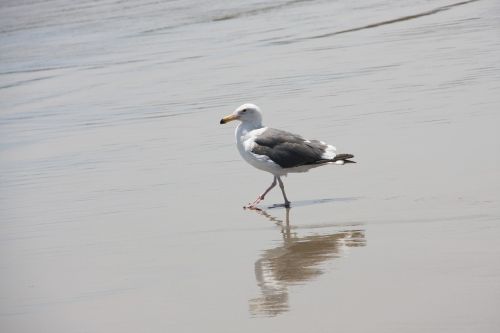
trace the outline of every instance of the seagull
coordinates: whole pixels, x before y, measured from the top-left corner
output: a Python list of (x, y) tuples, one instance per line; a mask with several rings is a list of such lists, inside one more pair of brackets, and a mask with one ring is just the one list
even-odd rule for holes
[(222, 118), (219, 124), (225, 124), (231, 121), (240, 120), (239, 124), (235, 131), (236, 143), (237, 148), (243, 159), (256, 168), (273, 174), (273, 183), (255, 200), (243, 208), (254, 209), (278, 183), (284, 198), (284, 207), (290, 207), (290, 202), (287, 197), (281, 177), (291, 173), (306, 172), (310, 169), (329, 164), (342, 165), (348, 163), (357, 163), (349, 159), (355, 156), (351, 154), (337, 154), (335, 147), (322, 141), (305, 139), (296, 134), (281, 130), (263, 126), (262, 121), (262, 113), (259, 107), (253, 104), (248, 103), (240, 106), (231, 114)]

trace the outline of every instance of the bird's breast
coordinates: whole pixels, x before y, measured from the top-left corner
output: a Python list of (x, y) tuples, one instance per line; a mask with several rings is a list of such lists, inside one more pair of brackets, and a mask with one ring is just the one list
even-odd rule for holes
[(256, 130), (250, 131), (237, 136), (237, 147), (240, 154), (245, 161), (256, 168), (265, 171), (269, 172), (276, 175), (284, 175), (283, 169), (266, 155), (259, 155), (252, 152), (255, 145), (255, 138), (268, 128), (262, 128)]

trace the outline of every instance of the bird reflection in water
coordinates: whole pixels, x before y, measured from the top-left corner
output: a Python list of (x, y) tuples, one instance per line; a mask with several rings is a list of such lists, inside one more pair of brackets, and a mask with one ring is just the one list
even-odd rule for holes
[(254, 210), (279, 226), (283, 237), (283, 245), (264, 251), (260, 259), (255, 262), (255, 274), (258, 285), (261, 291), (261, 296), (250, 300), (250, 313), (255, 316), (275, 316), (289, 310), (289, 299), (288, 286), (302, 284), (322, 274), (322, 265), (329, 260), (345, 256), (350, 247), (361, 247), (366, 245), (364, 231), (358, 229), (341, 231), (331, 234), (314, 235), (298, 237), (290, 225), (290, 208), (286, 208), (284, 221), (263, 210)]

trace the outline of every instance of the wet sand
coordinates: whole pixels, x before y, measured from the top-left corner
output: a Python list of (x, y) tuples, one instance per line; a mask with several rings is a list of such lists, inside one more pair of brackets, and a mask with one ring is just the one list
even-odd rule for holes
[[(420, 1), (403, 6), (397, 1), (355, 2), (290, 1), (267, 5), (257, 2), (162, 3), (133, 1), (128, 3), (6, 2), (0, 6), (0, 327), (2, 332), (236, 332), (332, 332), (495, 332), (499, 331), (500, 283), (500, 135), (498, 130), (500, 97), (500, 5), (495, 1)], [(241, 209), (267, 187), (273, 177), (243, 163), (234, 145), (234, 124), (219, 125), (219, 119), (246, 101), (262, 107), (266, 124), (332, 143), (341, 151), (355, 154), (356, 165), (324, 167), (284, 178), (292, 209), (272, 206), (282, 202), (279, 190), (272, 191), (256, 211)]]

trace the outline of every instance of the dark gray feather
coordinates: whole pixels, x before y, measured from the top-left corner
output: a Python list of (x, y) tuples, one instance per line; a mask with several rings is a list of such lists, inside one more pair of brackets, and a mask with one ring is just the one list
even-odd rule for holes
[(280, 130), (269, 128), (255, 139), (255, 145), (252, 152), (259, 155), (266, 155), (273, 161), (284, 168), (288, 168), (311, 164), (315, 164), (328, 161), (321, 158), (327, 147), (328, 146), (316, 140), (311, 140), (308, 142), (300, 136), (292, 133)]
[[(351, 154), (337, 154), (333, 160), (332, 160), (333, 162), (341, 160), (348, 161), (348, 159), (352, 158), (355, 156)], [(354, 161), (350, 161), (348, 162), (355, 163)]]

